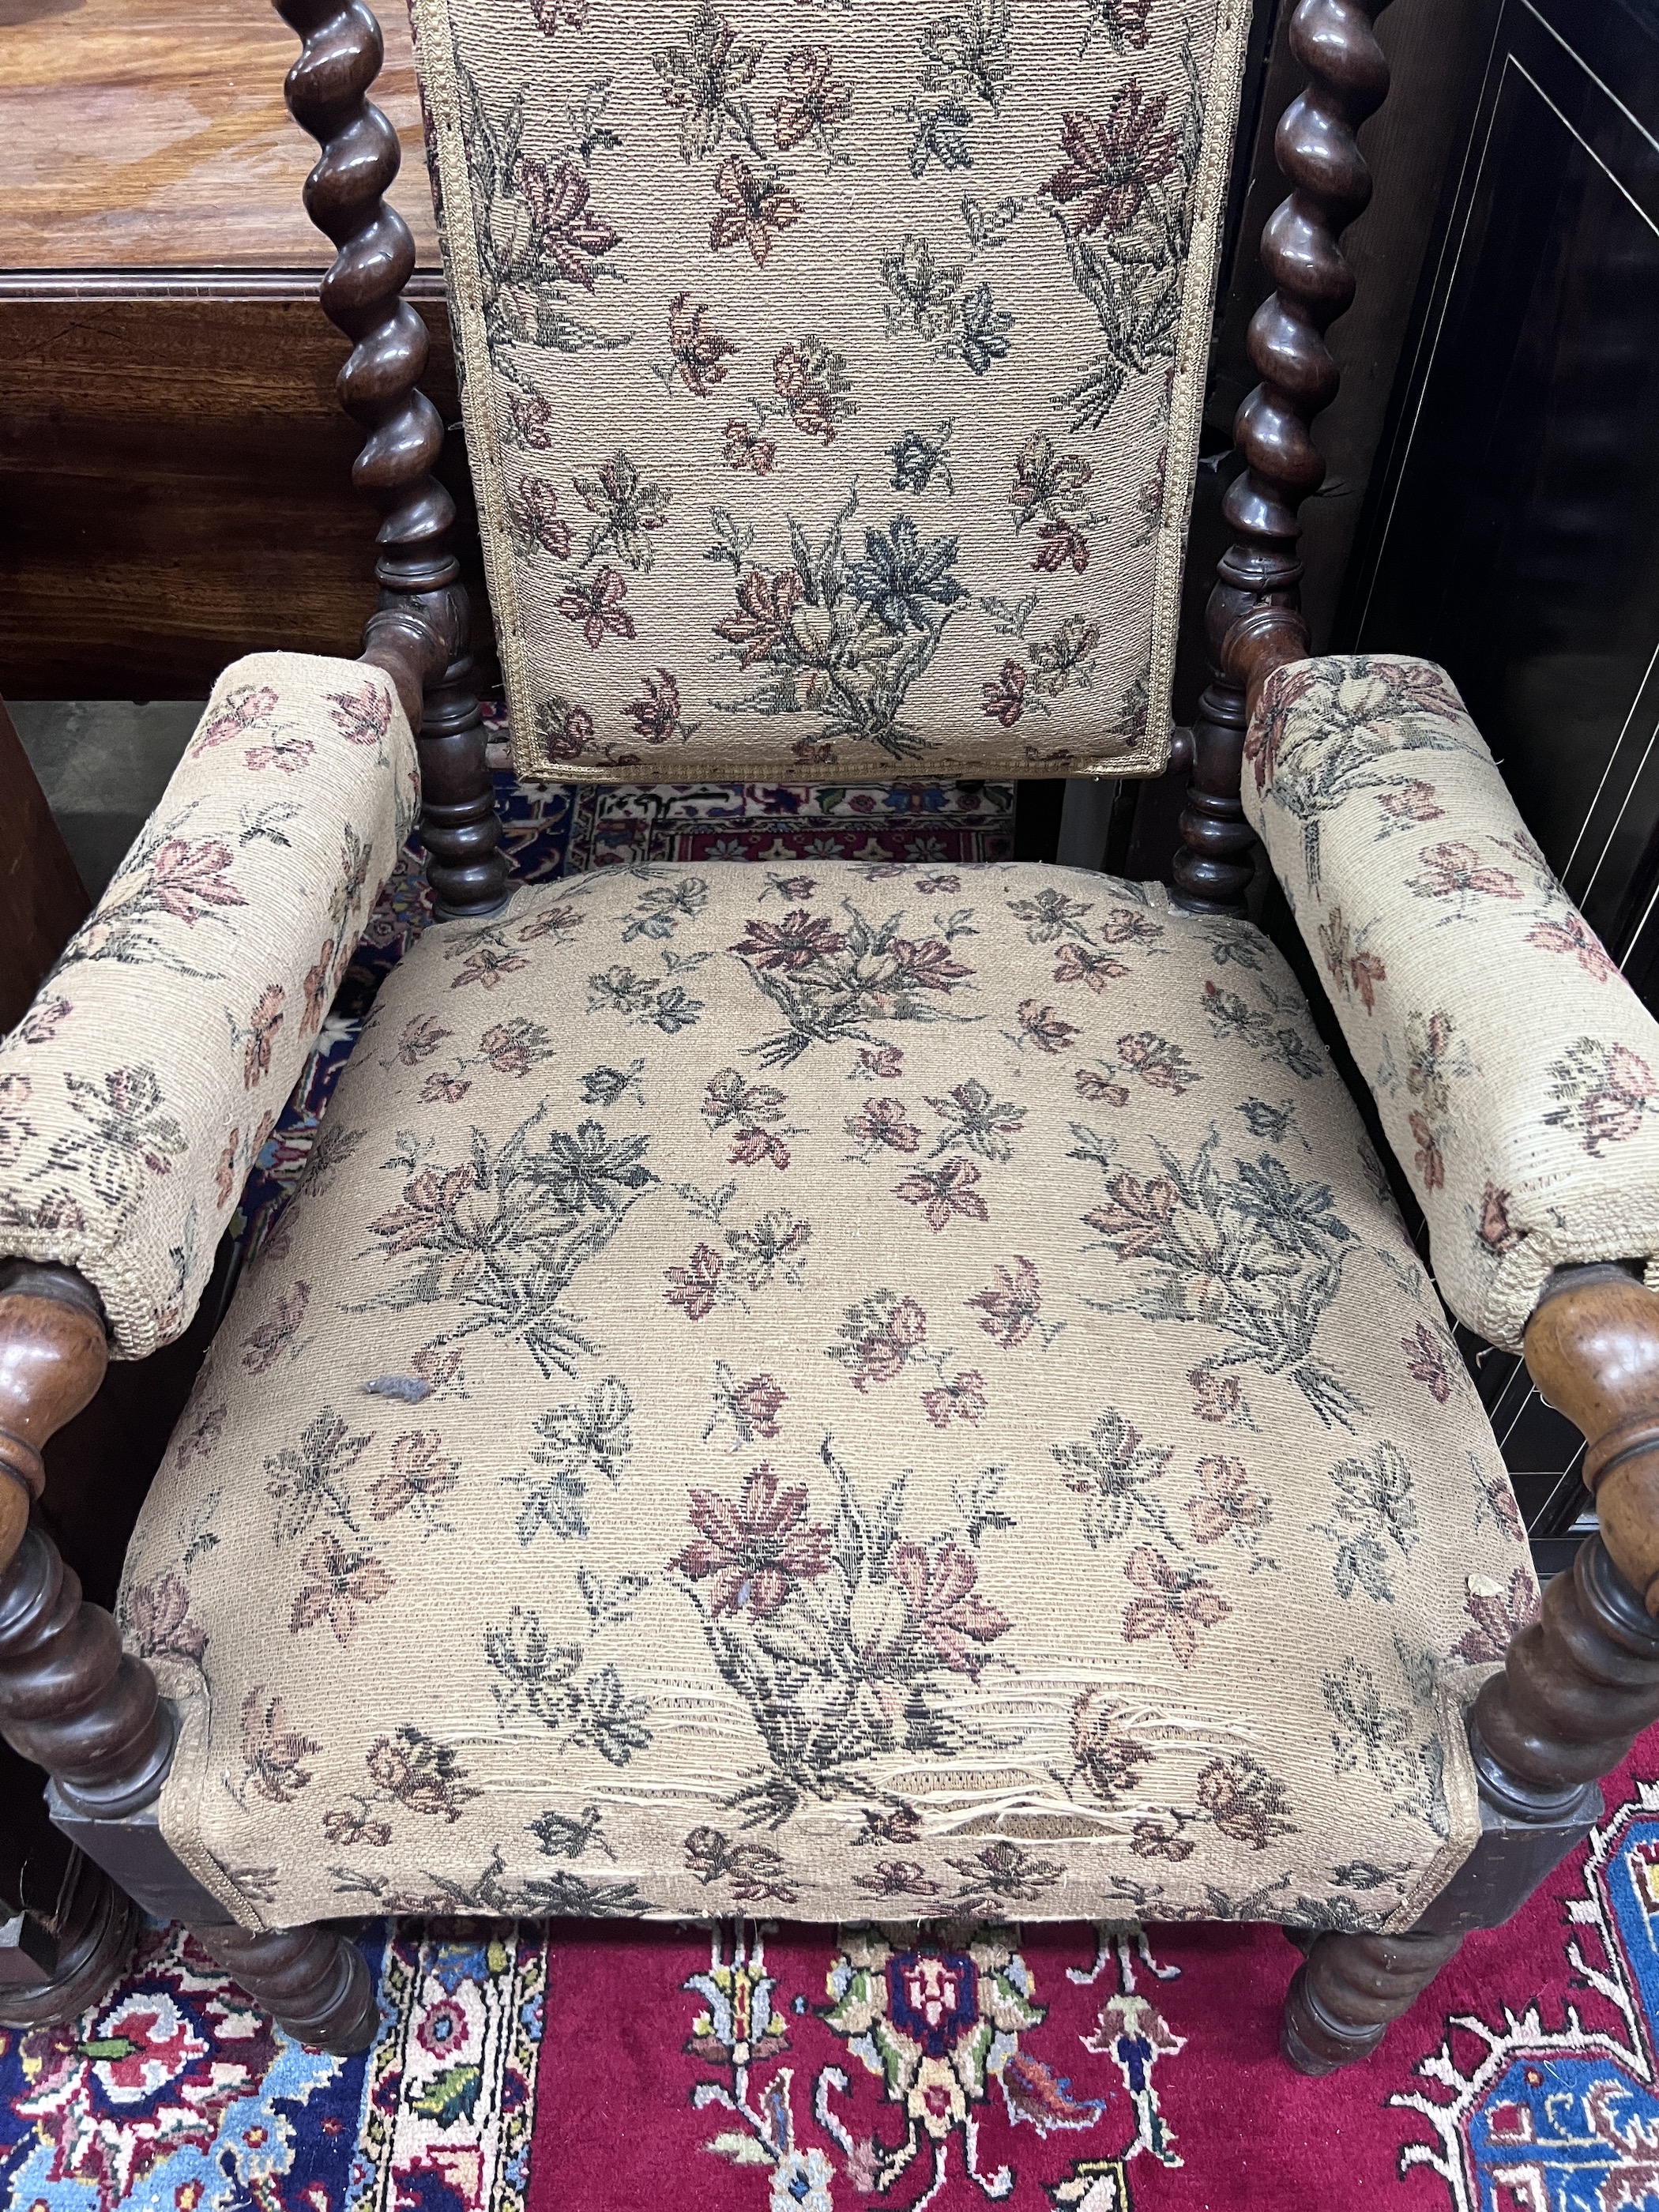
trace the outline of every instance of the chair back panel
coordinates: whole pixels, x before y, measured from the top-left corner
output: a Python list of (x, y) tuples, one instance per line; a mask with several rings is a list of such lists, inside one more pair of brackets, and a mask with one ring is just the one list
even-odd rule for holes
[(520, 773), (562, 780), (798, 780), (831, 775), (1158, 774), (1167, 763), (1175, 630), (1249, 0), (801, 0), (643, 8), (620, 0), (411, 0), (472, 463)]

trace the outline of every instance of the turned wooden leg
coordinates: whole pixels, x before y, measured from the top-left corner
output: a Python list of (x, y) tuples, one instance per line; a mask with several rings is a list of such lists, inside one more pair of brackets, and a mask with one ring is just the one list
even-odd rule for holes
[(374, 2042), (380, 2021), (373, 1979), (361, 1950), (345, 1936), (328, 1925), (260, 1932), (227, 1926), (192, 1926), (191, 1935), (258, 2004), (271, 2013), (280, 2028), (300, 2042), (343, 2057), (367, 2050)]
[(483, 916), (498, 910), (507, 896), (507, 856), (500, 850), (500, 823), (495, 812), (494, 781), (486, 759), (486, 742), (472, 658), (465, 647), (465, 632), (471, 620), (467, 592), (458, 584), (446, 592), (448, 626), (460, 641), (460, 655), (427, 691), (418, 741), (422, 791), (420, 827), (437, 920)]
[(368, 2047), (378, 2018), (372, 1983), (361, 1954), (337, 1931), (324, 1927), (258, 1933), (222, 1923), (220, 1908), (172, 1857), (156, 1825), (154, 1808), (173, 1749), (173, 1721), (146, 1663), (122, 1652), (116, 1625), (106, 1613), (83, 1601), (77, 1580), (42, 1530), (29, 1529), (0, 1583), (0, 1730), (16, 1750), (46, 1770), (74, 1839), (118, 1872), (138, 1900), (184, 1920), (199, 1942), (295, 2039), (344, 2055)]
[(78, 1580), (43, 1530), (31, 1527), (0, 1580), (0, 1732), (18, 1752), (46, 1771), (70, 1809), (94, 1819), (118, 1818), (151, 1802), (158, 1794), (173, 1750), (174, 1722), (146, 1662), (122, 1650), (118, 1629), (108, 1613), (83, 1601)]
[(1572, 1573), (1556, 1577), (1546, 1593), (1540, 1620), (1512, 1640), (1502, 1673), (1485, 1683), (1473, 1711), (1471, 1740), (1483, 1798), (1512, 1817), (1543, 1822), (1593, 1796), (1595, 1782), (1622, 1761), (1637, 1735), (1659, 1717), (1659, 1300), (1619, 1267), (1595, 1266), (1556, 1273), (1528, 1326), (1524, 1346), (1529, 1370), (1543, 1397), (1572, 1419), (1586, 1437), (1584, 1479), (1595, 1500), (1601, 1533), (1581, 1546)]
[(1547, 1589), (1540, 1620), (1516, 1636), (1506, 1654), (1504, 1671), (1483, 1685), (1471, 1719), (1471, 1741), (1483, 1796), (1505, 1810), (1538, 1818), (1567, 1808), (1626, 1756), (1637, 1735), (1659, 1717), (1659, 1627), (1615, 1565), (1599, 1534), (1582, 1544), (1571, 1573), (1558, 1576)]
[(44, 1531), (27, 1525), (28, 1506), (44, 1486), (44, 1444), (95, 1395), (108, 1358), (101, 1310), (89, 1285), (68, 1270), (12, 1262), (0, 1267), (0, 1734), (25, 1758), (46, 1770), (70, 1808), (92, 1817), (118, 1814), (155, 1798), (172, 1754), (173, 1723), (147, 1664), (122, 1652), (118, 1631), (109, 1613), (82, 1601), (79, 1582)]
[(345, 2055), (368, 2047), (378, 2023), (374, 1987), (362, 1954), (331, 1928), (255, 1932), (223, 1923), (222, 1907), (171, 1853), (155, 1810), (174, 1747), (177, 1724), (148, 1664), (124, 1650), (114, 1619), (83, 1599), (79, 1582), (44, 1530), (27, 1524), (29, 1504), (43, 1487), (43, 1444), (94, 1395), (107, 1358), (101, 1313), (90, 1287), (68, 1270), (10, 1264), (0, 1268), (0, 1737), (50, 1778), (52, 1818), (73, 1846), (52, 1911), (19, 1911), (0, 1930), (18, 1927), (10, 1947), (0, 1941), (0, 2021), (23, 2026), (74, 2015), (109, 1984), (125, 1955), (133, 1919), (131, 1899), (187, 1924), (201, 1943), (295, 2039)]
[(110, 1990), (127, 1964), (139, 1918), (137, 1906), (101, 1869), (62, 1839), (62, 1874), (52, 1904), (22, 1911), (0, 1927), (0, 2027), (20, 2029), (68, 2024), (76, 2020)]
[(1462, 1931), (1449, 1934), (1409, 1933), (1395, 1936), (1325, 1933), (1316, 1937), (1293, 1979), (1284, 2011), (1279, 2045), (1284, 2056), (1299, 2073), (1319, 2076), (1370, 2056), (1380, 2044), (1389, 2025), (1405, 2011), (1464, 1941)]
[(1312, 1945), (1286, 1998), (1280, 2050), (1300, 2072), (1320, 2075), (1367, 2057), (1474, 1927), (1500, 1924), (1585, 1833), (1601, 1808), (1596, 1781), (1622, 1762), (1638, 1732), (1659, 1718), (1659, 1629), (1596, 1535), (1582, 1545), (1571, 1572), (1557, 1577), (1546, 1591), (1540, 1620), (1512, 1641), (1502, 1673), (1487, 1680), (1476, 1699), (1468, 1730), (1486, 1825), (1470, 1857), (1415, 1930), (1398, 1936), (1322, 1935)]

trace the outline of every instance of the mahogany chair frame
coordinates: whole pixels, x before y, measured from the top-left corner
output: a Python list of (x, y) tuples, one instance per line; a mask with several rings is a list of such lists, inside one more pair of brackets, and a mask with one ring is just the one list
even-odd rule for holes
[[(1317, 2075), (1365, 2057), (1472, 1929), (1501, 1924), (1585, 1833), (1601, 1808), (1598, 1784), (1659, 1712), (1659, 1304), (1633, 1263), (1566, 1268), (1553, 1276), (1525, 1333), (1526, 1363), (1539, 1389), (1586, 1437), (1584, 1473), (1601, 1522), (1478, 1695), (1468, 1723), (1483, 1817), (1476, 1849), (1415, 1929), (1398, 1936), (1309, 1932), (1286, 2002), (1280, 2047), (1299, 2070)], [(176, 1726), (147, 1663), (123, 1650), (114, 1620), (91, 1603), (30, 1510), (44, 1486), (43, 1447), (97, 1392), (107, 1365), (107, 1326), (95, 1291), (71, 1269), (14, 1263), (0, 1267), (0, 1735), (48, 1774), (53, 1820), (141, 1906), (183, 1921), (211, 1954), (298, 2039), (342, 2052), (366, 2047), (376, 2026), (373, 1990), (361, 1952), (335, 1925), (252, 1933), (234, 1925), (166, 1845), (155, 1813)], [(443, 426), (417, 386), (428, 347), (424, 323), (401, 296), (415, 260), (410, 232), (382, 198), (400, 161), (398, 136), (367, 96), (381, 64), (380, 32), (363, 0), (275, 0), (304, 48), (287, 82), (289, 108), (323, 149), (305, 190), (308, 211), (337, 247), (321, 303), (353, 345), (339, 379), (343, 404), (367, 432), (355, 479), (380, 509), (378, 606), (368, 623), (362, 659), (389, 674), (419, 735), (428, 867), (441, 915), (483, 915), (502, 902), (506, 879), (469, 652), (470, 609), (449, 540), (454, 506), (432, 474)], [(1325, 473), (1310, 425), (1337, 392), (1338, 370), (1323, 336), (1355, 291), (1338, 240), (1371, 192), (1354, 131), (1384, 98), (1389, 70), (1370, 27), (1388, 0), (1298, 0), (1289, 37), (1309, 81), (1278, 126), (1276, 156), (1292, 188), (1265, 228), (1262, 258), (1276, 288), (1250, 325), (1249, 352), (1262, 380), (1238, 411), (1235, 437), (1247, 464), (1224, 504), (1233, 534), (1207, 605), (1212, 678), (1176, 757), (1190, 778), (1175, 872), (1177, 898), (1201, 912), (1241, 910), (1253, 842), (1238, 793), (1247, 723), (1268, 673), (1311, 651), (1299, 605), (1298, 508)], [(88, 1995), (86, 1960), (33, 1996), (32, 2018), (70, 2011)]]

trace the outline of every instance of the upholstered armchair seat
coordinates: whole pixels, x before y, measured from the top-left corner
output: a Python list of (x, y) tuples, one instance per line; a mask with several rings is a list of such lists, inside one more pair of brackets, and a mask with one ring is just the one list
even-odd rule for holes
[[(379, 40), (362, 0), (277, 0), (306, 41), (289, 102), (325, 146), (307, 202), (339, 249), (321, 296), (354, 347), (340, 379), (382, 525), (362, 663), (258, 659), (228, 672), (155, 823), (0, 1058), (0, 1727), (52, 1776), (56, 1819), (143, 1904), (183, 1917), (293, 2033), (358, 2050), (374, 2024), (361, 1954), (328, 1924), (366, 1911), (1281, 1920), (1310, 1945), (1287, 2004), (1285, 2051), (1310, 2072), (1362, 2058), (1468, 1931), (1510, 1914), (1595, 1819), (1596, 1789), (1659, 1706), (1659, 1030), (1550, 873), (1449, 679), (1420, 660), (1312, 659), (1296, 516), (1323, 472), (1309, 427), (1339, 382), (1322, 334), (1352, 295), (1336, 236), (1370, 194), (1353, 132), (1387, 85), (1365, 0), (1300, 0), (1288, 36), (1310, 77), (1274, 140), (1293, 189), (1261, 236), (1267, 272), (1207, 629), (1212, 676), (1189, 729), (1172, 726), (1176, 621), (1250, 10), (1237, 4), (897, 7), (875, 35), (842, 5), (633, 12), (604, 4), (413, 0), (480, 535), (519, 773), (558, 779), (1190, 773), (1173, 890), (1041, 866), (643, 867), (513, 892), (497, 832), (437, 412), (422, 395), (411, 241), (384, 204), (398, 140), (367, 101)], [(436, 919), (381, 991), (295, 1194), (222, 1324), (133, 1537), (117, 1634), (30, 1515), (49, 1439), (96, 1391), (106, 1356), (141, 1358), (186, 1328), (243, 1176), (290, 1091), (417, 799)], [(1519, 1513), (1449, 1318), (1512, 1352), (1579, 1429), (1602, 1528), (1538, 1603)], [(1288, 963), (1243, 913), (1259, 837), (1428, 1236), (1419, 1249)]]
[(281, 1926), (391, 1905), (672, 1914), (769, 1905), (818, 1917), (964, 1911), (1071, 1917), (1250, 1916), (1351, 1928), (1411, 1925), (1471, 1845), (1479, 1821), (1461, 1705), (1536, 1599), (1503, 1463), (1357, 1116), (1285, 963), (1249, 924), (1182, 915), (1160, 889), (1032, 865), (957, 869), (828, 865), (631, 868), (520, 891), (497, 921), (430, 929), (392, 975), (331, 1104), (310, 1170), (220, 1334), (132, 1546), (124, 1606), (127, 1635), (177, 1698), (184, 1729), (161, 1814), (178, 1855), (240, 1921)]

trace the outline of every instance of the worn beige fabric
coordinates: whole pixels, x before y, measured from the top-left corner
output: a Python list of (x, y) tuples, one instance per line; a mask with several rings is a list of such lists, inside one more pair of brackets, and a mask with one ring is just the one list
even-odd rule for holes
[(416, 782), (413, 739), (388, 678), (356, 662), (265, 653), (228, 668), (155, 811), (17, 1029), (0, 1043), (0, 1255), (76, 1267), (103, 1298), (118, 1358), (138, 1358), (183, 1333), (207, 1284), (219, 1236), (310, 1050), (352, 950), (414, 817)]
[(520, 775), (614, 779), (882, 775), (907, 761), (936, 773), (1156, 774), (1165, 765), (1181, 568), (1196, 463), (1218, 242), (1250, 7), (1237, 0), (901, 0), (878, 11), (836, 1), (411, 0), (472, 465)]
[(304, 1182), (239, 1294), (144, 1510), (125, 1577), (125, 1632), (183, 1702), (186, 1735), (161, 1813), (180, 1856), (247, 1923), (460, 1905), (490, 1912), (1241, 1916), (1330, 1926), (1408, 1924), (1469, 1847), (1478, 1820), (1457, 1700), (1535, 1601), (1522, 1531), (1492, 1438), (1364, 1138), (1282, 961), (1251, 927), (1176, 914), (1160, 891), (1052, 867), (802, 864), (623, 868), (520, 891), (498, 921), (428, 930), (388, 981), (331, 1104)]
[(1559, 1266), (1659, 1254), (1659, 1030), (1552, 873), (1448, 676), (1427, 661), (1372, 656), (1297, 663), (1271, 679), (1247, 742), (1244, 802), (1326, 979), (1346, 1038), (1429, 1224), (1436, 1279), (1453, 1311), (1491, 1342), (1515, 1351), (1550, 1270)]

